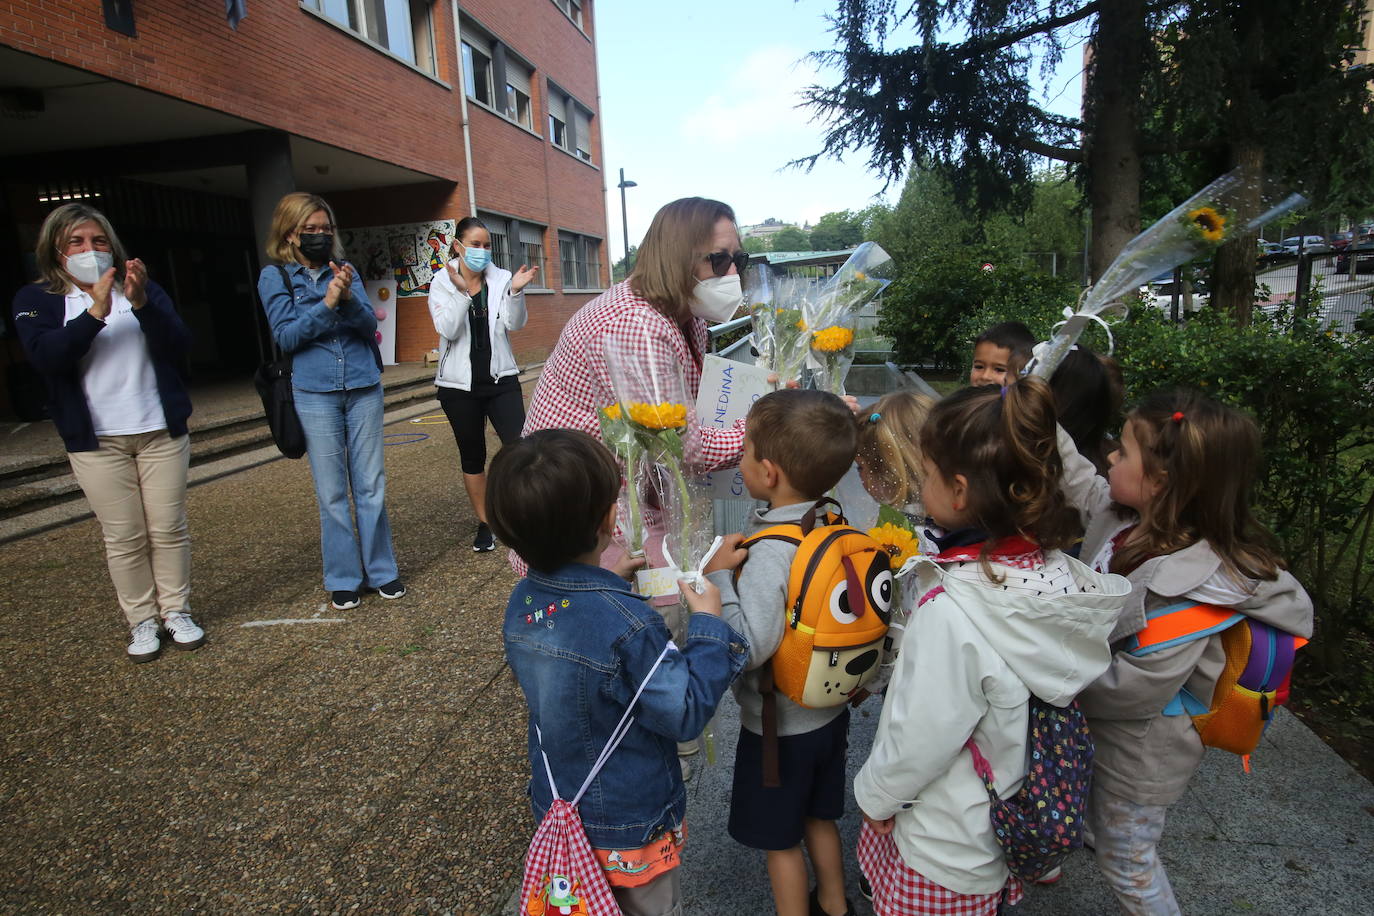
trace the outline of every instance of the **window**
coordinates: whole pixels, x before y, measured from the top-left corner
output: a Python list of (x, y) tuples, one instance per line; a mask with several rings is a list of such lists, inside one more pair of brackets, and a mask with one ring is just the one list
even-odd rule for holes
[(530, 92), (531, 86), (531, 72), (517, 61), (508, 58), (506, 64), (506, 114), (510, 119), (533, 131), (533, 123)]
[(593, 112), (550, 81), (548, 95), (550, 138), (555, 145), (567, 152), (587, 162), (592, 162), (592, 126)]
[(577, 25), (579, 29), (582, 28), (582, 5), (581, 0), (553, 0), (554, 4)]
[(478, 36), (471, 35), (465, 30), (462, 35), (461, 48), (464, 82), (466, 93), (470, 98), (489, 106), (494, 105), (491, 44)]
[(428, 73), (435, 73), (432, 29), (430, 14), (430, 0), (302, 0), (302, 4), (386, 51)]
[(564, 289), (600, 289), (600, 239), (568, 232), (559, 232), (560, 262)]
[(519, 233), (519, 239), (525, 251), (520, 263), (539, 268), (530, 284), (531, 288), (548, 288), (547, 273), (547, 266), (545, 262), (543, 240), (543, 227), (530, 224), (521, 223)]

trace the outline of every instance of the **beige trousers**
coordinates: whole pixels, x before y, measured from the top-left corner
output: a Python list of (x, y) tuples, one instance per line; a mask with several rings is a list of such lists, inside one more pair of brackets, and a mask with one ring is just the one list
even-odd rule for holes
[(634, 888), (611, 888), (623, 916), (683, 916), (680, 882), (681, 866), (670, 870), (647, 884)]
[(165, 429), (142, 434), (98, 437), (99, 450), (67, 453), (74, 475), (101, 526), (109, 570), (120, 606), (130, 627), (152, 617), (164, 617), (171, 612), (189, 612), (190, 541), (186, 509), (187, 479), (190, 453), (189, 436), (172, 439)]

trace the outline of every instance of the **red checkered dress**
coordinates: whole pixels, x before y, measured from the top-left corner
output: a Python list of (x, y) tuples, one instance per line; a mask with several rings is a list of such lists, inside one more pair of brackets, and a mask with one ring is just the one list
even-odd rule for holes
[(961, 894), (935, 883), (914, 870), (903, 861), (892, 834), (881, 835), (873, 831), (866, 822), (861, 828), (857, 852), (859, 864), (873, 891), (872, 905), (876, 916), (996, 916), (1005, 891), (1008, 906), (1018, 904), (1025, 895), (1021, 883), (1009, 875), (1006, 890), (985, 894)]

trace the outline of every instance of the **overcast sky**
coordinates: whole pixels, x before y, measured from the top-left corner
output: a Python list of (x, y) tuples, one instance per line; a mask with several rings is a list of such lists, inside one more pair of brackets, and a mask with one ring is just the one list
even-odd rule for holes
[[(809, 173), (781, 169), (788, 161), (821, 149), (822, 125), (810, 123), (808, 110), (796, 108), (802, 88), (827, 81), (804, 56), (834, 44), (823, 17), (836, 6), (825, 0), (700, 0), (687, 4), (663, 4), (646, 0), (599, 0), (594, 5), (598, 43), (601, 123), (611, 261), (623, 257), (618, 170), (639, 186), (627, 190), (629, 237), (636, 244), (659, 206), (679, 197), (697, 195), (719, 198), (734, 207), (741, 225), (756, 223), (770, 217), (799, 224), (831, 211), (862, 208), (879, 199), (884, 180), (865, 170), (866, 155), (853, 154), (844, 163), (825, 158)], [(1082, 53), (1070, 51), (1049, 87), (1054, 109), (1077, 114)], [(895, 184), (887, 194), (893, 199), (900, 188)]]

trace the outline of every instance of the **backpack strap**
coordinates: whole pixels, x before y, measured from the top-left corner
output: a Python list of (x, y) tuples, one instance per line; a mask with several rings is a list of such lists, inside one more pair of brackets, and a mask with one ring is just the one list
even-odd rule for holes
[[(676, 648), (671, 639), (665, 646), (638, 687), (620, 720), (597, 759), (593, 764), (580, 788), (570, 802), (570, 806), (575, 808), (596, 777), (627, 734), (634, 721), (631, 713), (648, 683), (668, 653)], [(547, 754), (542, 750), (542, 735), (536, 723), (535, 731), (553, 798), (560, 799), (554, 780)]]
[[(803, 534), (809, 534), (817, 525), (818, 520), (823, 525), (847, 524), (842, 507), (838, 502), (828, 497), (822, 497), (809, 508), (800, 521), (800, 528)], [(827, 505), (835, 507), (836, 512), (823, 511)]]
[(1128, 639), (1126, 650), (1132, 655), (1138, 657), (1183, 644), (1221, 632), (1246, 618), (1244, 614), (1230, 608), (1184, 601), (1160, 607), (1148, 613), (1146, 627)]
[(780, 787), (779, 748), (777, 728), (777, 699), (771, 659), (760, 668), (760, 684), (759, 688), (762, 700), (762, 731), (761, 758), (763, 773), (763, 787), (768, 788)]

